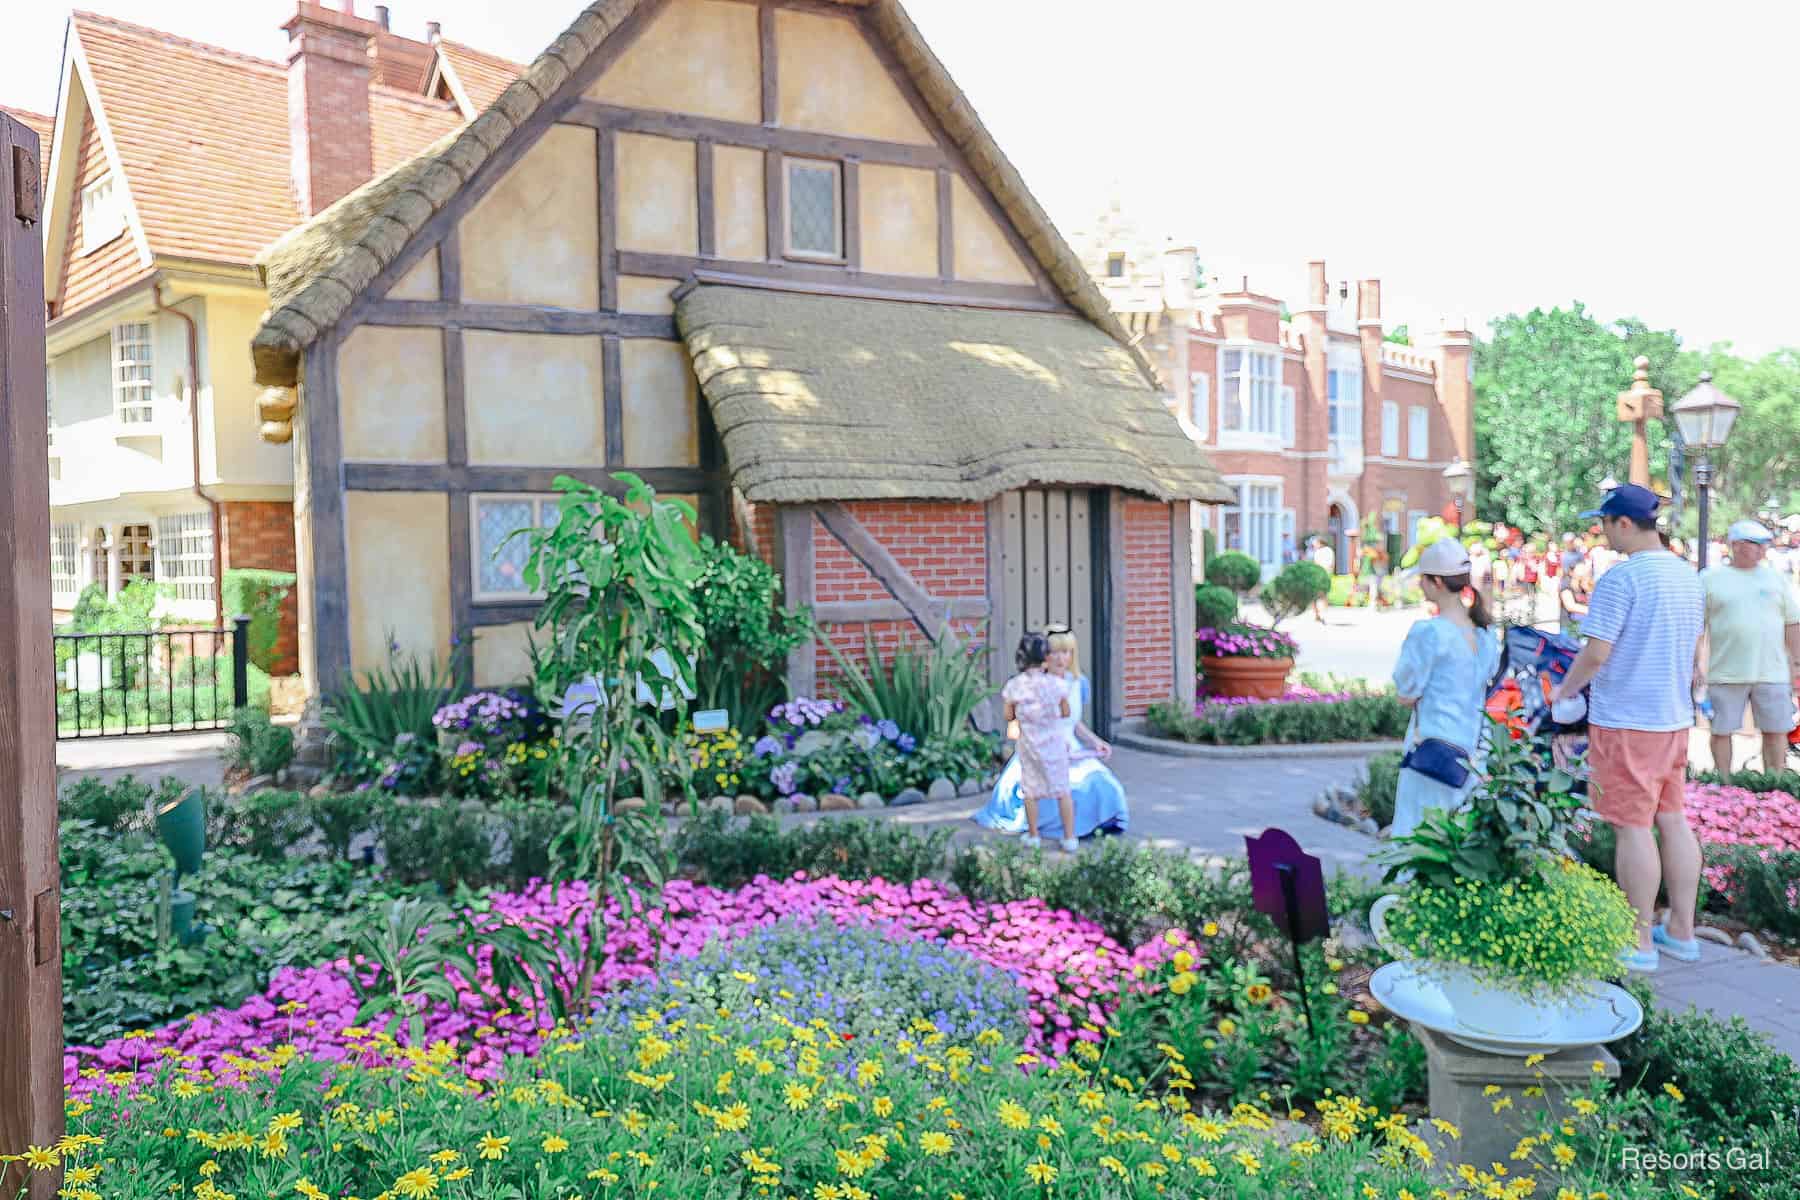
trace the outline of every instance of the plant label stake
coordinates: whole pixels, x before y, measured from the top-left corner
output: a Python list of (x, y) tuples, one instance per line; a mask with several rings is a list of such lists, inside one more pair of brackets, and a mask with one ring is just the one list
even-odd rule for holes
[(1303, 1008), (1310, 1035), (1316, 1035), (1300, 952), (1301, 944), (1327, 935), (1329, 924), (1321, 860), (1304, 852), (1290, 834), (1272, 827), (1259, 837), (1246, 836), (1247, 851), (1250, 865), (1253, 906), (1270, 917), (1285, 931), (1290, 940)]

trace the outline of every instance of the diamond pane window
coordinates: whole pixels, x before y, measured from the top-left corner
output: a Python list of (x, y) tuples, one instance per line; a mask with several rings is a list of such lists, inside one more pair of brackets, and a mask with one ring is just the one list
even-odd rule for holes
[(807, 160), (788, 160), (786, 164), (787, 252), (791, 257), (843, 258), (843, 241), (840, 168), (838, 163)]
[(480, 496), (473, 499), (474, 598), (478, 600), (522, 599), (542, 595), (541, 587), (535, 591), (526, 583), (524, 571), (530, 557), (527, 532), (534, 524), (545, 529), (556, 525), (559, 513), (556, 497), (516, 496)]

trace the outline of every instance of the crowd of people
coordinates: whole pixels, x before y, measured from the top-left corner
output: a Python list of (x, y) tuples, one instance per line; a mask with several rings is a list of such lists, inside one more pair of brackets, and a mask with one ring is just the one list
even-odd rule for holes
[[(1561, 627), (1579, 639), (1580, 650), (1549, 698), (1556, 721), (1587, 720), (1589, 807), (1616, 832), (1618, 882), (1639, 915), (1639, 943), (1623, 960), (1632, 971), (1655, 971), (1661, 954), (1691, 962), (1700, 956), (1693, 932), (1701, 859), (1699, 846), (1683, 810), (1692, 729), (1707, 717), (1714, 767), (1729, 781), (1734, 737), (1749, 716), (1760, 736), (1762, 769), (1782, 769), (1800, 711), (1800, 549), (1792, 532), (1782, 535), (1755, 520), (1738, 520), (1706, 558), (1706, 570), (1659, 527), (1660, 497), (1646, 487), (1628, 484), (1608, 492), (1589, 530), (1561, 537), (1557, 549), (1502, 540), (1499, 552), (1445, 538), (1425, 548), (1414, 571), (1437, 614), (1416, 624), (1404, 643), (1393, 677), (1401, 699), (1413, 708), (1392, 836), (1409, 835), (1431, 809), (1453, 809), (1465, 799), (1481, 764), (1486, 690), (1498, 664), (1499, 642), (1490, 631), (1490, 604), (1523, 593), (1533, 604), (1553, 588)], [(1663, 921), (1655, 920), (1657, 898), (1666, 889), (1668, 905)]]

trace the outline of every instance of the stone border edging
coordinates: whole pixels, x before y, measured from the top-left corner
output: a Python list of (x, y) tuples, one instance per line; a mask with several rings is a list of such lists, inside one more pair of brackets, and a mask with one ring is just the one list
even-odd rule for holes
[(1368, 756), (1387, 751), (1400, 749), (1403, 744), (1400, 740), (1236, 746), (1224, 746), (1186, 742), (1150, 735), (1146, 721), (1141, 718), (1121, 723), (1113, 739), (1116, 744), (1143, 751), (1170, 756), (1218, 760), (1298, 759), (1326, 757), (1349, 757)]

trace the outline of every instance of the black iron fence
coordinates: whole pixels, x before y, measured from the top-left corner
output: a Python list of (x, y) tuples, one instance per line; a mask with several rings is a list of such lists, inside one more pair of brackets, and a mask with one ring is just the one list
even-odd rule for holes
[(57, 740), (209, 730), (229, 726), (234, 710), (248, 703), (248, 616), (238, 616), (229, 628), (171, 629), (54, 634)]

